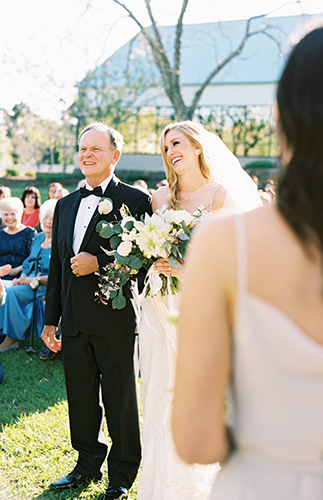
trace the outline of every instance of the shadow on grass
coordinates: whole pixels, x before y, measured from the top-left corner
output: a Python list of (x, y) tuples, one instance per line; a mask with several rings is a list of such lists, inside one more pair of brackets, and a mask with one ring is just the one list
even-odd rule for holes
[(95, 487), (90, 484), (86, 487), (72, 488), (61, 491), (53, 491), (49, 489), (40, 494), (36, 496), (33, 496), (33, 500), (72, 500), (81, 499), (88, 498), (86, 499), (104, 500), (104, 491), (96, 491)]
[(66, 400), (66, 392), (62, 361), (60, 353), (54, 361), (43, 361), (39, 359), (39, 353), (43, 342), (39, 339), (34, 339), (33, 344), (37, 352), (35, 353), (27, 353), (25, 349), (29, 347), (29, 340), (23, 341), (19, 349), (0, 354), (4, 372), (4, 380), (0, 387), (0, 405), (1, 409), (0, 424), (0, 431), (5, 425), (15, 423), (23, 415), (28, 415), (37, 412), (42, 412), (59, 402)]

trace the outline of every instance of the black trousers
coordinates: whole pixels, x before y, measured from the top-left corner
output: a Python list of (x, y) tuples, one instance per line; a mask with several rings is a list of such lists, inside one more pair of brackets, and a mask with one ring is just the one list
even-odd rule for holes
[(102, 430), (104, 408), (109, 434), (112, 441), (112, 445), (108, 455), (108, 470), (110, 486), (122, 486), (129, 489), (134, 481), (140, 464), (141, 454), (139, 418), (133, 360), (135, 336), (131, 335), (123, 335), (103, 336), (87, 335), (80, 332), (76, 337), (63, 336), (62, 349), (68, 400), (71, 438), (73, 448), (78, 451), (79, 456), (75, 471), (85, 476), (101, 478), (102, 474), (102, 466), (108, 451), (105, 437)]

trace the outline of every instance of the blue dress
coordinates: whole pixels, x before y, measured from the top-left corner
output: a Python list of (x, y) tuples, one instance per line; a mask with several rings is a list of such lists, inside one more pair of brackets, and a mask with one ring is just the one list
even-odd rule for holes
[[(31, 250), (33, 240), (36, 234), (35, 228), (28, 227), (14, 234), (9, 234), (3, 229), (0, 230), (0, 267), (6, 264), (10, 264), (14, 268), (20, 266), (29, 255)], [(19, 276), (5, 276), (3, 280), (12, 280)]]
[[(0, 327), (4, 335), (8, 335), (14, 339), (21, 340), (30, 337), (32, 317), (33, 315), (33, 303), (34, 293), (36, 293), (35, 307), (34, 316), (35, 320), (34, 331), (34, 336), (40, 337), (43, 328), (44, 314), (44, 303), (43, 298), (46, 291), (46, 286), (39, 286), (35, 291), (28, 285), (17, 285), (8, 288), (5, 303), (0, 309)], [(31, 277), (36, 276), (35, 261), (30, 262), (30, 258), (41, 257), (39, 264), (39, 270), (42, 276), (48, 275), (51, 249), (49, 248), (45, 249), (40, 246), (45, 239), (45, 233), (40, 233), (35, 236), (32, 245), (30, 255), (23, 263), (23, 273)]]

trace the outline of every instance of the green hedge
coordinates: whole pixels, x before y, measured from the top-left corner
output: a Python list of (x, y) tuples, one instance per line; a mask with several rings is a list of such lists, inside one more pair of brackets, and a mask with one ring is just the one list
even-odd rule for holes
[(36, 180), (43, 184), (48, 184), (55, 182), (60, 182), (62, 185), (73, 184), (84, 178), (84, 177), (80, 170), (79, 169), (75, 169), (73, 173), (40, 173), (38, 172), (36, 176)]
[(255, 160), (244, 165), (244, 168), (247, 169), (256, 169), (260, 168), (267, 169), (272, 169), (277, 167), (277, 162), (273, 162), (268, 160)]

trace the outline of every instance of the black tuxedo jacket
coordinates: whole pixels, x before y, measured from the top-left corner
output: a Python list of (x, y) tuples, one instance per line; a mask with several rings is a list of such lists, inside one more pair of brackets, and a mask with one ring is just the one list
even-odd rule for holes
[[(70, 259), (74, 254), (72, 246), (73, 242), (74, 224), (81, 198), (79, 190), (57, 201), (53, 222), (51, 259), (46, 297), (46, 304), (44, 324), (57, 326), (61, 317), (61, 330), (64, 335), (73, 336), (80, 332), (93, 335), (123, 335), (136, 334), (139, 311), (139, 300), (137, 284), (135, 280), (131, 280), (122, 288), (127, 301), (124, 310), (113, 310), (110, 302), (106, 305), (96, 302), (94, 293), (98, 290), (98, 277), (93, 273), (83, 277), (77, 277), (72, 273)], [(101, 246), (107, 248), (108, 240), (102, 238), (96, 230), (97, 223), (102, 220), (110, 222), (121, 218), (119, 210), (123, 203), (127, 205), (132, 215), (138, 217), (146, 212), (151, 213), (150, 197), (142, 191), (126, 184), (113, 177), (109, 183), (103, 197), (109, 197), (113, 202), (113, 209), (108, 215), (100, 215), (96, 209), (87, 229), (79, 251), (83, 251), (97, 256), (99, 263), (100, 271), (111, 259), (102, 251)]]

